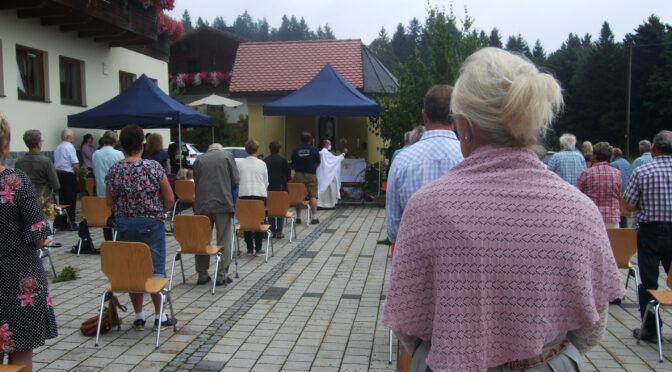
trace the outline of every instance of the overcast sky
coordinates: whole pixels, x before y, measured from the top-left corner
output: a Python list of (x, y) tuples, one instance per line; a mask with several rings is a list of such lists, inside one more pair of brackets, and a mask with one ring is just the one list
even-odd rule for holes
[[(619, 41), (652, 14), (656, 14), (666, 23), (672, 23), (672, 1), (668, 0), (458, 0), (454, 1), (431, 1), (432, 5), (448, 8), (451, 3), (458, 18), (463, 19), (465, 3), (470, 15), (475, 21), (475, 27), (489, 32), (494, 26), (499, 29), (505, 43), (508, 36), (520, 33), (531, 47), (538, 38), (547, 52), (557, 50), (570, 32), (582, 35), (589, 33), (597, 38), (602, 23), (606, 20)], [(316, 30), (318, 26), (328, 23), (338, 39), (360, 39), (367, 45), (376, 38), (381, 27), (385, 27), (389, 36), (393, 34), (399, 21), (405, 25), (415, 16), (422, 24), (426, 16), (427, 1), (421, 0), (218, 0), (176, 0), (176, 7), (170, 14), (178, 20), (186, 8), (189, 12), (194, 24), (199, 17), (211, 22), (215, 16), (222, 16), (229, 26), (246, 9), (255, 20), (266, 17), (272, 27), (279, 27), (283, 14), (304, 17), (311, 29)]]

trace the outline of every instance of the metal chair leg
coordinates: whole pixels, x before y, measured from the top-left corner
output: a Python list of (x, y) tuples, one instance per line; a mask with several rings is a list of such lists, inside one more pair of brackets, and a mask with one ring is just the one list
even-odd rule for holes
[(174, 271), (176, 259), (179, 253), (180, 252), (174, 254), (171, 267), (171, 273), (168, 288), (172, 290), (172, 286)]
[(77, 255), (75, 256), (79, 257), (80, 255), (81, 248), (82, 244), (83, 243), (81, 238), (79, 238), (77, 253)]
[(388, 364), (392, 364), (393, 350), (393, 333), (391, 329), (389, 331), (389, 351)]
[(186, 280), (184, 268), (183, 263), (184, 257), (179, 252), (179, 258), (180, 262), (181, 272), (183, 280), (183, 284), (186, 284)]
[[(660, 304), (656, 303), (654, 308), (655, 312), (656, 330), (658, 346), (659, 356), (659, 362), (663, 364), (662, 342), (662, 338), (660, 326)], [(641, 330), (640, 333), (641, 335)]]
[(165, 295), (168, 303), (170, 312), (169, 317), (170, 318), (173, 320), (173, 330), (176, 331), (177, 331), (175, 315), (173, 308), (172, 301), (170, 294), (170, 290), (168, 290)]
[(271, 234), (270, 230), (271, 229), (267, 230), (267, 246), (265, 256), (265, 262), (269, 262), (268, 261), (269, 250), (272, 243), (271, 240)]
[(51, 257), (51, 252), (47, 247), (48, 252), (49, 252), (47, 256), (53, 273), (55, 278), (57, 275), (57, 273), (54, 266), (53, 261)]
[(158, 349), (160, 340), (161, 326), (162, 321), (164, 312), (163, 310), (163, 306), (165, 299), (165, 295), (162, 289), (158, 294), (160, 295), (161, 299), (159, 315), (158, 322), (156, 342), (156, 345), (155, 349)]
[(221, 255), (222, 257), (221, 251), (215, 255), (216, 257), (216, 261), (214, 277), (212, 288), (212, 295), (214, 295), (218, 272), (218, 268), (221, 260)]
[(653, 305), (657, 302), (655, 300), (651, 300), (647, 305), (644, 314), (640, 328), (640, 332), (639, 332), (637, 340), (637, 344), (639, 345), (640, 343), (642, 332), (645, 327), (646, 321), (648, 317), (648, 315), (652, 305)]
[(102, 316), (105, 300), (106, 295), (108, 290), (104, 290), (102, 295), (100, 307), (99, 312), (99, 316), (98, 320), (96, 336), (95, 344), (96, 348), (99, 344), (100, 331), (101, 327), (102, 320)]

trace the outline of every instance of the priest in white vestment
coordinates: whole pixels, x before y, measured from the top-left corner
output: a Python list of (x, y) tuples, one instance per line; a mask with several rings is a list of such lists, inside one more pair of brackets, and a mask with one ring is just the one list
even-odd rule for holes
[(334, 208), (340, 196), (340, 177), (341, 163), (347, 152), (347, 148), (343, 150), (343, 154), (336, 156), (330, 152), (331, 148), (331, 141), (327, 139), (323, 141), (323, 147), (320, 152), (320, 164), (316, 172), (318, 183), (318, 207), (323, 208)]

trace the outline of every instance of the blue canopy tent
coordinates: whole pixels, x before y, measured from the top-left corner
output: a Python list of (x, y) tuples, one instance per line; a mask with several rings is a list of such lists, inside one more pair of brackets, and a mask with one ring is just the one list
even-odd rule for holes
[(301, 116), (380, 116), (380, 105), (357, 90), (344, 79), (330, 64), (326, 64), (324, 68), (304, 86), (285, 97), (263, 106), (263, 115), (270, 116), (294, 115)]
[[(380, 105), (363, 94), (346, 81), (330, 64), (326, 64), (320, 72), (301, 88), (278, 100), (264, 105), (263, 110), (264, 116), (285, 116), (289, 115), (302, 116), (359, 116), (380, 117)], [(380, 191), (381, 177), (379, 164), (378, 189)], [(265, 132), (266, 124), (264, 119), (264, 143), (266, 134)]]
[(213, 117), (200, 113), (181, 104), (166, 94), (143, 73), (133, 84), (120, 94), (106, 102), (84, 112), (68, 116), (68, 127), (95, 129), (120, 129), (129, 124), (136, 124), (144, 128), (178, 128), (180, 147), (181, 145), (181, 127), (206, 127), (213, 128), (213, 142), (214, 138)]

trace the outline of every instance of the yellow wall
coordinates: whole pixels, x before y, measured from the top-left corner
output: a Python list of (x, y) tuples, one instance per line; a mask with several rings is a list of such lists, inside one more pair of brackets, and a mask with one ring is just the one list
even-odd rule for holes
[[(300, 144), (300, 136), (302, 132), (311, 133), (315, 139), (317, 132), (316, 118), (312, 116), (263, 116), (262, 104), (249, 104), (248, 109), (248, 137), (257, 140), (260, 144), (264, 155), (269, 155), (268, 144), (273, 140), (278, 140), (282, 146), (280, 154), (289, 159), (294, 148)], [(347, 147), (352, 155), (365, 158), (370, 163), (380, 160), (380, 154), (377, 149), (382, 145), (382, 140), (368, 129), (368, 117), (337, 117), (336, 122), (338, 143), (333, 146), (340, 151), (343, 147)], [(367, 142), (367, 150), (362, 149), (363, 142)], [(314, 146), (320, 147), (316, 140)]]

